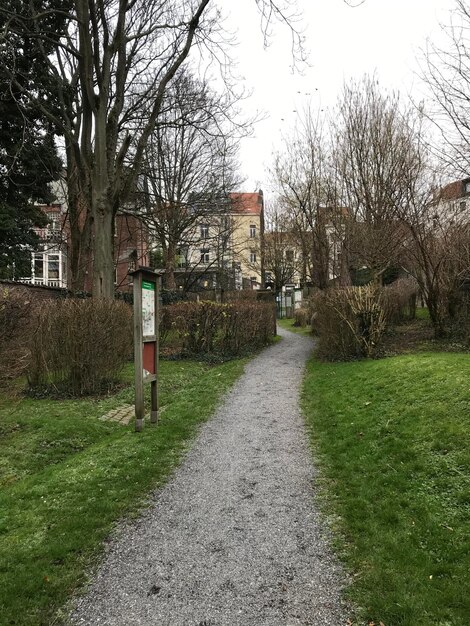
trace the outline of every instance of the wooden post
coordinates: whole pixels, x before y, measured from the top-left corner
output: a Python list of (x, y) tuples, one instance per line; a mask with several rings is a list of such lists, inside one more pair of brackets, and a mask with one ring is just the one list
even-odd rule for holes
[(144, 383), (151, 382), (151, 403), (150, 422), (154, 424), (158, 423), (158, 379), (159, 343), (158, 339), (159, 327), (159, 308), (160, 276), (149, 268), (141, 267), (132, 273), (133, 279), (134, 309), (134, 352), (135, 374), (135, 429), (138, 433), (143, 430), (145, 413), (144, 400)]
[(158, 405), (159, 401), (158, 392), (159, 368), (159, 309), (160, 289), (161, 277), (157, 277), (155, 287), (155, 350), (154, 354), (155, 360), (154, 366), (155, 376), (155, 380), (151, 380), (151, 410), (150, 419), (151, 423), (156, 424), (158, 423), (158, 411), (159, 407)]
[(144, 398), (143, 375), (143, 346), (142, 323), (142, 272), (136, 271), (134, 274), (133, 286), (134, 308), (134, 354), (135, 376), (135, 430), (141, 433), (144, 423)]

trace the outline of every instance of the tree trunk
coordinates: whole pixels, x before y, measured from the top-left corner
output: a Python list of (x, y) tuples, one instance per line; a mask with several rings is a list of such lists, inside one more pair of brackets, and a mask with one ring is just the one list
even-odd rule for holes
[(434, 332), (435, 339), (439, 339), (445, 337), (445, 330), (444, 321), (441, 314), (438, 300), (439, 298), (438, 294), (434, 291), (428, 291), (425, 295), (425, 298)]
[(82, 231), (72, 231), (70, 241), (70, 267), (71, 275), (70, 288), (74, 293), (85, 290), (85, 281), (88, 269), (91, 269), (91, 230), (90, 217), (88, 213), (85, 219), (85, 224)]
[(93, 296), (99, 298), (114, 299), (114, 278), (115, 274), (113, 254), (114, 216), (112, 209), (108, 206), (106, 202), (101, 201), (97, 206), (93, 207), (93, 236), (94, 246), (93, 269)]
[[(84, 291), (87, 272), (91, 267), (91, 217), (89, 212), (83, 207), (76, 209), (78, 218), (70, 219), (71, 230), (70, 231), (70, 266), (71, 276), (70, 287), (73, 292)], [(69, 207), (71, 207), (71, 203), (79, 203), (80, 199), (69, 196)], [(72, 215), (73, 211), (69, 210), (69, 215)]]
[(67, 194), (69, 234), (69, 246), (70, 287), (73, 292), (84, 291), (87, 271), (91, 270), (91, 217), (87, 200), (85, 195), (82, 191), (82, 184), (79, 177), (78, 170), (74, 157), (73, 151), (69, 145), (67, 151)]
[(176, 270), (176, 245), (173, 243), (169, 243), (166, 250), (165, 261), (165, 285), (167, 289), (172, 290), (176, 290), (175, 268)]

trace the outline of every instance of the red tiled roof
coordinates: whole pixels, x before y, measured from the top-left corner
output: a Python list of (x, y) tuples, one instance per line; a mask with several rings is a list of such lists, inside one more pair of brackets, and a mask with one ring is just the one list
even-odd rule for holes
[(233, 192), (235, 193), (230, 193), (231, 207), (234, 212), (242, 214), (247, 214), (260, 215), (263, 207), (263, 194), (258, 192), (253, 193)]
[(461, 197), (465, 194), (464, 181), (460, 180), (451, 183), (445, 186), (439, 190), (438, 195), (440, 199), (445, 200), (450, 200), (457, 199)]

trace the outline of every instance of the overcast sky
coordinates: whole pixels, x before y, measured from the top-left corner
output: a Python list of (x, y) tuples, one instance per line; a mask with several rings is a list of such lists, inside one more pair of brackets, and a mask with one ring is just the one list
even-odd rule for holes
[(301, 74), (292, 72), (292, 60), (289, 31), (284, 27), (276, 24), (269, 48), (264, 49), (259, 17), (254, 0), (237, 0), (230, 3), (228, 24), (236, 33), (240, 43), (231, 55), (238, 60), (237, 72), (244, 79), (240, 82), (253, 94), (243, 105), (248, 114), (258, 110), (266, 112), (266, 119), (256, 125), (254, 136), (243, 141), (241, 155), (242, 172), (247, 178), (243, 191), (253, 191), (260, 187), (269, 193), (269, 179), (266, 169), (270, 165), (273, 151), (281, 147), (282, 137), (294, 125), (296, 116), (307, 104), (320, 109), (334, 106), (346, 80), (375, 72), (383, 86), (419, 96), (423, 89), (416, 75), (420, 50), (425, 47), (427, 38), (434, 40), (439, 37), (440, 30), (439, 23), (449, 23), (449, 13), (454, 4), (453, 0), (366, 0), (354, 9), (342, 0), (297, 0), (298, 7), (303, 14), (303, 20), (299, 25), (304, 31), (310, 64)]

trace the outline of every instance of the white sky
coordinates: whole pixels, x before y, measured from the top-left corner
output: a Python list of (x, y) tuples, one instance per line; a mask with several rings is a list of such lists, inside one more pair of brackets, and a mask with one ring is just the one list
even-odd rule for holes
[(302, 22), (311, 66), (305, 68), (302, 76), (291, 71), (290, 35), (285, 27), (276, 24), (269, 48), (264, 49), (259, 17), (254, 0), (233, 0), (225, 10), (229, 15), (228, 23), (231, 30), (237, 31), (239, 45), (231, 54), (238, 62), (237, 74), (243, 78), (242, 85), (253, 94), (242, 106), (249, 115), (261, 109), (268, 117), (256, 125), (253, 137), (243, 140), (240, 157), (243, 173), (247, 178), (243, 191), (253, 191), (259, 188), (265, 189), (269, 198), (269, 177), (266, 169), (270, 166), (273, 151), (281, 148), (281, 139), (295, 123), (296, 116), (309, 102), (312, 108), (330, 108), (335, 104), (345, 81), (352, 77), (360, 78), (366, 73), (375, 73), (383, 87), (396, 89), (419, 97), (420, 84), (416, 74), (418, 67), (417, 59), (428, 37), (434, 41), (440, 32), (439, 23), (449, 23), (449, 12), (454, 5), (453, 0), (368, 0), (354, 9), (341, 0), (296, 0), (304, 18)]

